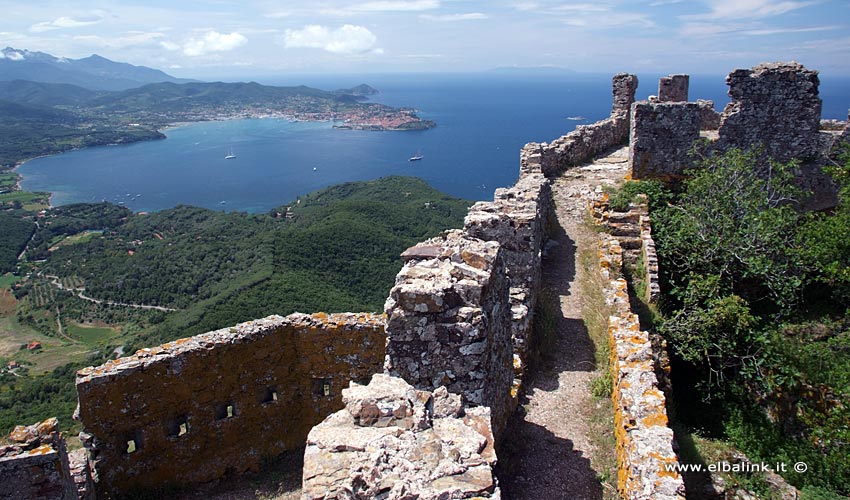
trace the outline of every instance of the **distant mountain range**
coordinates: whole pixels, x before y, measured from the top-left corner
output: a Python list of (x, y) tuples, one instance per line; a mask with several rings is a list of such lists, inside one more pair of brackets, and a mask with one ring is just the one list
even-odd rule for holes
[(27, 80), (38, 82), (70, 84), (93, 90), (125, 90), (152, 83), (168, 82), (175, 83), (184, 83), (194, 81), (176, 78), (162, 71), (142, 66), (137, 66), (126, 63), (115, 62), (95, 54), (81, 59), (73, 59), (58, 57), (45, 53), (7, 47), (0, 51), (0, 81)]

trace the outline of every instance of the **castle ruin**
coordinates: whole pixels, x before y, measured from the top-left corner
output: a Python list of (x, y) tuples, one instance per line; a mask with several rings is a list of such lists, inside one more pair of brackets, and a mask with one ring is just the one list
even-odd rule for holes
[[(274, 316), (147, 349), (76, 374), (84, 456), (69, 460), (54, 424), (16, 429), (18, 444), (0, 449), (0, 498), (81, 498), (109, 497), (176, 484), (200, 483), (258, 467), (262, 459), (305, 446), (303, 498), (321, 498), (338, 493), (358, 498), (501, 498), (493, 468), (501, 435), (514, 408), (534, 343), (532, 322), (540, 291), (541, 261), (552, 203), (551, 178), (627, 141), (632, 178), (676, 178), (692, 165), (687, 153), (706, 129), (717, 128), (717, 148), (761, 146), (766, 154), (804, 156), (814, 166), (850, 137), (847, 122), (821, 126), (816, 74), (794, 63), (761, 65), (751, 70), (736, 70), (727, 78), (733, 100), (721, 116), (708, 101), (688, 102), (688, 75), (672, 75), (660, 82), (657, 99), (635, 102), (636, 76), (621, 73), (613, 77), (613, 108), (610, 117), (546, 143), (529, 143), (520, 151), (519, 180), (510, 188), (496, 190), (494, 201), (473, 204), (462, 227), (408, 249), (382, 316), (357, 313)], [(605, 295), (617, 312), (610, 318), (619, 494), (628, 499), (681, 499), (684, 493), (681, 476), (662, 466), (677, 463), (665, 408), (664, 351), (640, 329), (617, 271), (624, 253), (616, 236), (600, 246), (600, 269), (606, 280)], [(647, 213), (623, 215), (636, 232), (632, 237), (650, 276), (649, 299), (658, 298), (657, 262)], [(825, 182), (815, 197), (821, 205), (830, 202)], [(609, 223), (612, 216), (597, 204), (589, 207)]]

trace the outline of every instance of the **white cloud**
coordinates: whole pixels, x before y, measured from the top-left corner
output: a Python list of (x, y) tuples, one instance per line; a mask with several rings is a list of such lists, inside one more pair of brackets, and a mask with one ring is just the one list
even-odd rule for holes
[(364, 3), (352, 6), (350, 10), (371, 12), (380, 11), (421, 11), (435, 9), (440, 7), (440, 0), (378, 0)]
[(816, 4), (816, 1), (774, 0), (705, 0), (711, 12), (702, 14), (680, 16), (685, 20), (708, 20), (731, 19), (760, 19), (779, 15)]
[(188, 56), (194, 57), (204, 55), (211, 52), (215, 52), (230, 51), (247, 43), (247, 38), (243, 35), (237, 32), (226, 34), (211, 30), (206, 32), (202, 38), (192, 38), (183, 45), (183, 53)]
[(160, 46), (164, 49), (168, 51), (176, 51), (181, 49), (180, 45), (170, 41), (160, 41)]
[(476, 12), (474, 13), (464, 13), (441, 15), (436, 15), (424, 14), (419, 16), (420, 18), (431, 21), (445, 22), (449, 22), (473, 20), (480, 20), (487, 19), (490, 17), (483, 13)]
[(58, 29), (82, 27), (97, 24), (102, 22), (104, 16), (100, 13), (98, 13), (92, 17), (82, 18), (75, 18), (64, 16), (54, 19), (55, 20), (37, 23), (31, 26), (29, 30), (36, 33)]
[(709, 37), (719, 35), (764, 36), (792, 33), (802, 33), (828, 31), (842, 28), (838, 26), (791, 27), (771, 27), (758, 22), (734, 23), (723, 23), (693, 22), (691, 23), (685, 23), (679, 30), (679, 34), (684, 37)]
[(308, 25), (300, 30), (286, 30), (283, 37), (283, 43), (286, 48), (318, 48), (336, 54), (361, 54), (369, 52), (381, 54), (383, 49), (372, 49), (377, 41), (377, 37), (365, 27), (346, 24), (340, 28), (333, 30), (321, 25)]
[(120, 36), (110, 37), (106, 37), (95, 35), (82, 35), (74, 36), (73, 39), (77, 41), (81, 41), (91, 45), (95, 45), (102, 47), (116, 49), (138, 46), (154, 45), (160, 43), (159, 40), (165, 36), (162, 32), (130, 32)]

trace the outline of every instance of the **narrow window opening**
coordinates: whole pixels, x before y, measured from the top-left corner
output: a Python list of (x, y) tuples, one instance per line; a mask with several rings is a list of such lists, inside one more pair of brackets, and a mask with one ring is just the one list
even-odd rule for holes
[(215, 416), (216, 420), (222, 420), (234, 417), (235, 413), (234, 407), (233, 403), (225, 403), (217, 406)]
[(167, 432), (168, 436), (173, 437), (180, 437), (188, 433), (189, 429), (188, 420), (186, 416), (180, 416), (167, 423)]
[(124, 451), (124, 454), (127, 455), (135, 454), (141, 450), (143, 446), (142, 437), (140, 432), (136, 431), (136, 432), (125, 435), (121, 445)]
[(331, 378), (317, 378), (313, 380), (313, 392), (314, 396), (323, 397), (327, 397), (331, 396)]
[(275, 387), (267, 387), (262, 395), (261, 403), (267, 403), (274, 402), (278, 401), (278, 393)]

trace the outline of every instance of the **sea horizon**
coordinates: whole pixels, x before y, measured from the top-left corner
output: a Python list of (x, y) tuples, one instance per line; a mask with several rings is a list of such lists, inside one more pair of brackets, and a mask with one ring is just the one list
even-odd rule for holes
[[(312, 81), (301, 76), (300, 84), (331, 90), (367, 83), (380, 91), (370, 101), (417, 109), (420, 117), (437, 122), (436, 128), (422, 131), (361, 131), (333, 129), (333, 122), (295, 122), (272, 118), (178, 123), (163, 129), (167, 139), (115, 146), (100, 146), (29, 160), (17, 168), (24, 190), (51, 192), (54, 205), (107, 200), (137, 211), (152, 212), (183, 204), (218, 210), (261, 213), (295, 200), (300, 195), (339, 183), (397, 175), (418, 176), (445, 194), (473, 200), (491, 200), (495, 189), (512, 185), (518, 176), (520, 148), (528, 142), (548, 142), (573, 130), (577, 126), (608, 117), (611, 107), (611, 75), (598, 74), (528, 75), (485, 73), (440, 73), (427, 78), (417, 74), (352, 74), (316, 75)], [(828, 78), (822, 82), (823, 118), (846, 119), (846, 106), (850, 105), (850, 79)], [(691, 75), (690, 100), (711, 99), (720, 111), (728, 101), (724, 77)], [(657, 93), (658, 75), (639, 75), (638, 100)], [(295, 85), (292, 75), (263, 84)], [(425, 156), (421, 162), (407, 161), (419, 151)], [(223, 160), (231, 146), (237, 158)]]

